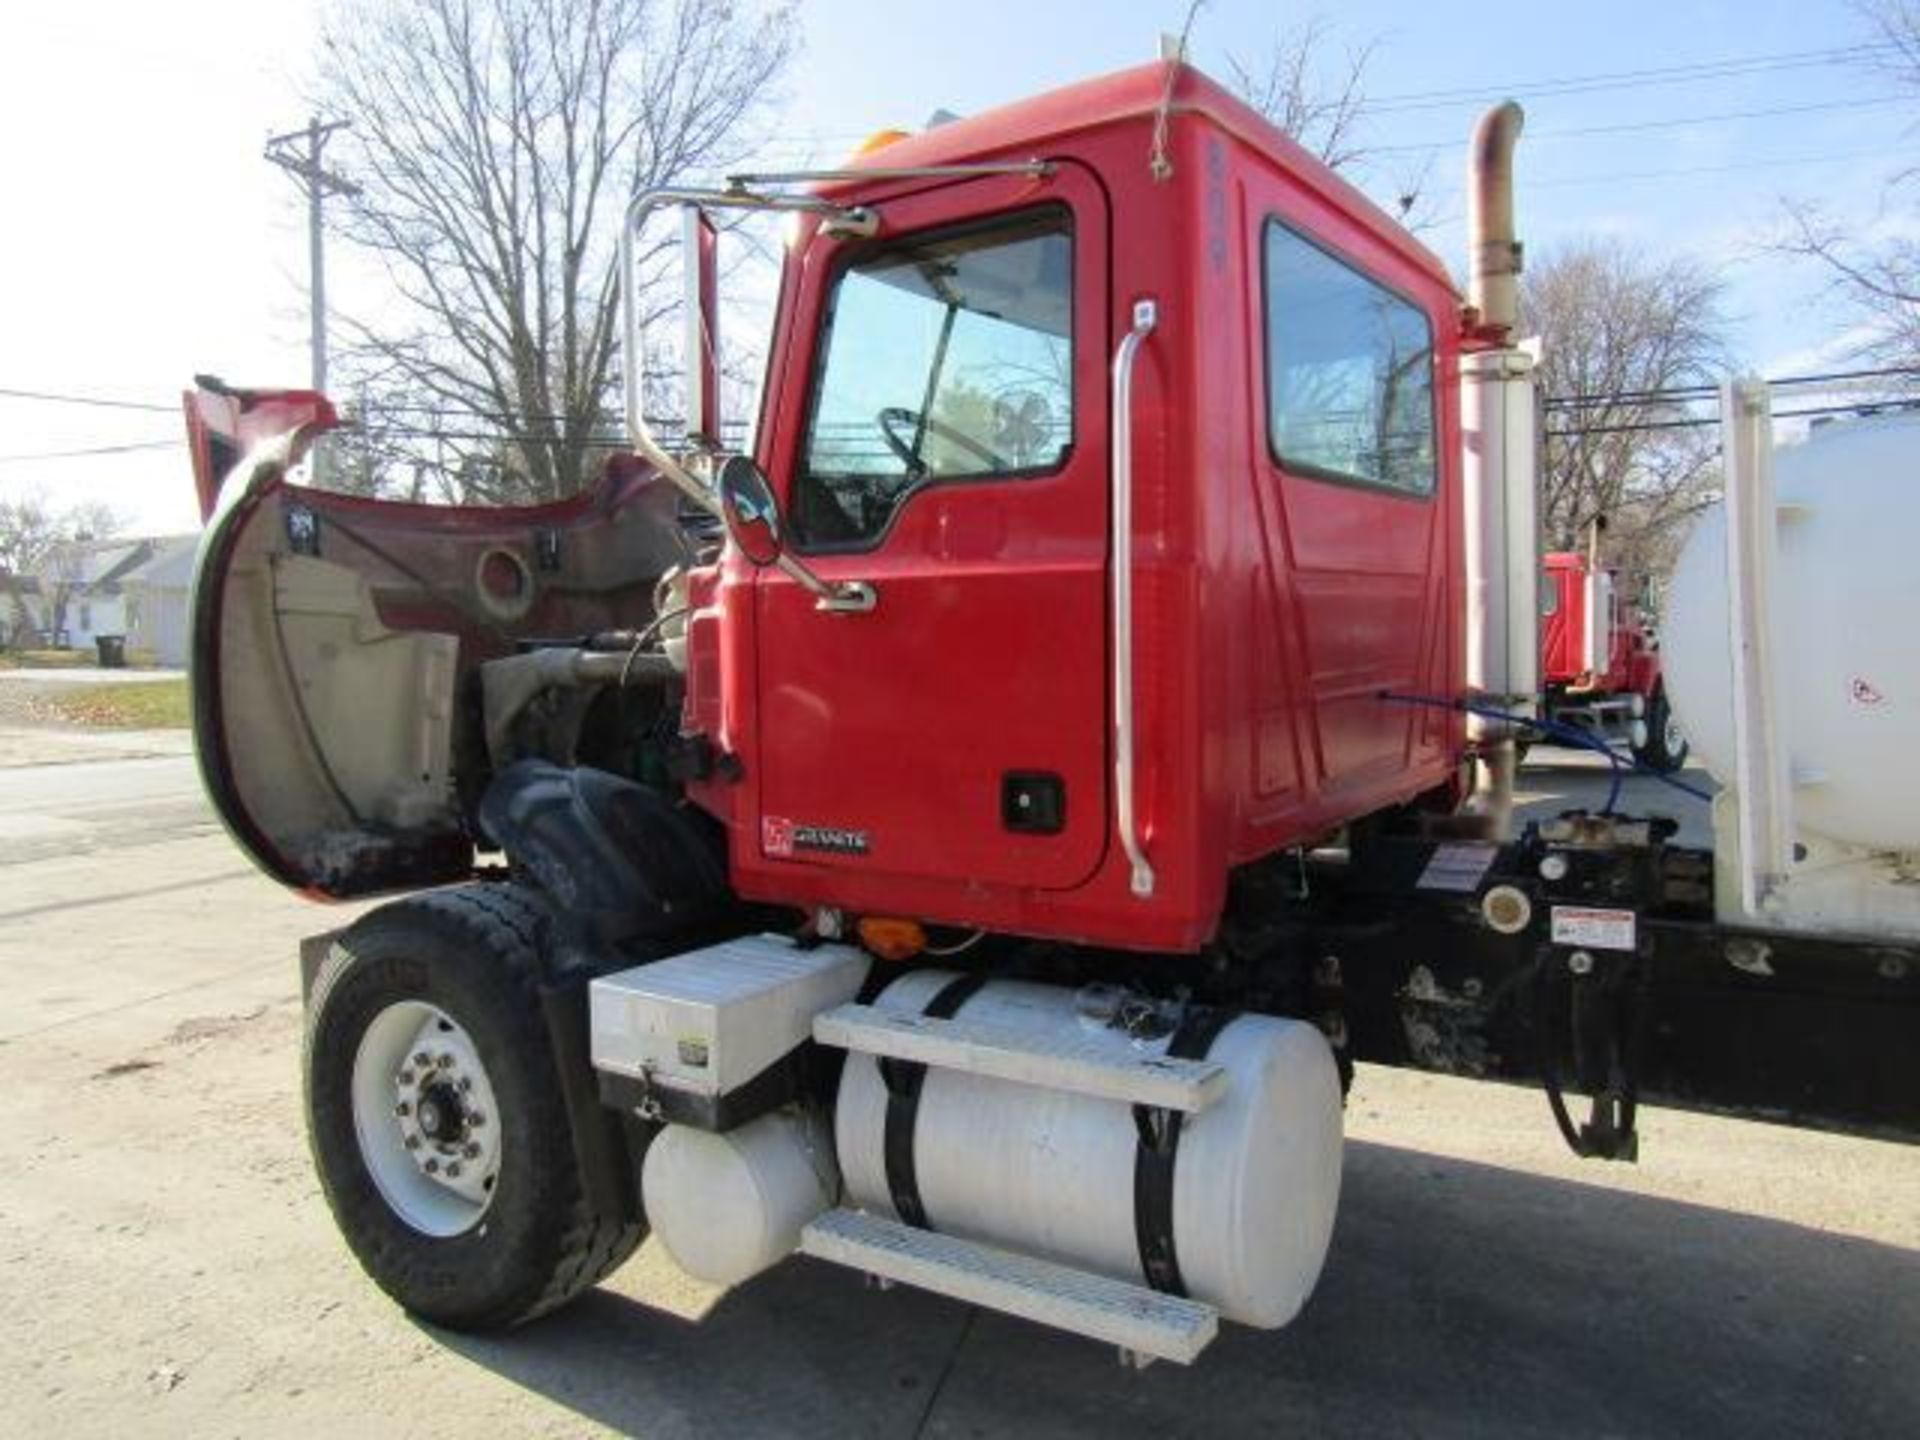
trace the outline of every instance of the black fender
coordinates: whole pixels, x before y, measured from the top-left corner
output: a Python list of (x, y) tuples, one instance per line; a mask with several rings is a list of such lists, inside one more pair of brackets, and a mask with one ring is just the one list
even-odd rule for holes
[(551, 917), (540, 991), (577, 1155), (602, 1212), (640, 1218), (638, 1168), (658, 1127), (602, 1106), (590, 1057), (588, 987), (592, 978), (675, 949), (674, 938), (697, 934), (724, 913), (728, 896), (723, 837), (711, 820), (653, 790), (605, 771), (523, 759), (497, 774), (483, 797), (477, 814), (484, 836), (507, 855), (516, 879), (540, 895)]
[(636, 940), (660, 939), (698, 927), (716, 916), (728, 897), (723, 836), (708, 818), (645, 786), (601, 770), (523, 759), (497, 774), (482, 799), (477, 816), (486, 837), (506, 854), (517, 876), (545, 895), (564, 930), (587, 951)]

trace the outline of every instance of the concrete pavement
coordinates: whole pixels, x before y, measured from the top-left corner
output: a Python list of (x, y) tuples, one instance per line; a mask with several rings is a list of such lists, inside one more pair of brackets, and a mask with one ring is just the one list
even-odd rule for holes
[(651, 1244), (607, 1286), (560, 1315), (504, 1338), (451, 1337), (411, 1323), (365, 1281), (333, 1231), (308, 1165), (299, 1115), (297, 938), (355, 914), (301, 903), (251, 872), (199, 802), (187, 761), (0, 771), (0, 816), (20, 817), (0, 853), (0, 1392), (20, 1433), (303, 1435), (991, 1436), (1256, 1435), (1906, 1435), (1920, 1411), (1920, 1156), (1908, 1149), (1659, 1111), (1646, 1116), (1642, 1164), (1607, 1167), (1567, 1156), (1534, 1092), (1363, 1068), (1351, 1102), (1343, 1210), (1322, 1286), (1297, 1324), (1271, 1335), (1230, 1328), (1196, 1367), (1125, 1371), (1104, 1348), (908, 1290), (869, 1291), (856, 1275), (800, 1260), (727, 1294), (688, 1281)]
[(184, 679), (187, 673), (184, 669), (152, 667), (138, 668), (102, 668), (95, 666), (76, 667), (18, 667), (0, 668), (0, 683), (67, 684), (122, 684)]

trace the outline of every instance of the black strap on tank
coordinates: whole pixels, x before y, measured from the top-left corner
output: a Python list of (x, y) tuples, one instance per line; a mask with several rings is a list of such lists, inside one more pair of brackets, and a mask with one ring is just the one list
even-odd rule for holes
[[(1134, 1206), (1136, 1237), (1143, 1277), (1155, 1291), (1184, 1297), (1187, 1293), (1176, 1253), (1173, 1201), (1176, 1161), (1184, 1116), (1183, 1112), (1155, 1106), (1135, 1105), (1133, 1113), (1139, 1140), (1134, 1175)], [(1221, 1031), (1240, 1013), (1230, 1007), (1189, 1007), (1164, 1052), (1170, 1058), (1204, 1060)]]
[[(877, 1062), (889, 1095), (884, 1124), (884, 1161), (888, 1187), (896, 1213), (902, 1222), (919, 1229), (930, 1229), (919, 1192), (914, 1153), (918, 1104), (928, 1067), (923, 1063), (883, 1057)], [(938, 990), (922, 1011), (929, 1018), (950, 1019), (984, 986), (986, 976), (975, 973), (956, 977)]]

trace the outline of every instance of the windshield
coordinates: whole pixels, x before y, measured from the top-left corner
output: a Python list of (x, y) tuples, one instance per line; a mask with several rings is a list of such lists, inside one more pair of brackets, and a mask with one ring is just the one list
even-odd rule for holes
[(844, 270), (832, 296), (805, 455), (794, 488), (793, 531), (801, 545), (840, 547), (869, 543), (883, 532), (907, 492), (922, 484), (1041, 474), (1059, 467), (1072, 440), (1071, 238), (1067, 215), (1050, 211), (886, 247)]

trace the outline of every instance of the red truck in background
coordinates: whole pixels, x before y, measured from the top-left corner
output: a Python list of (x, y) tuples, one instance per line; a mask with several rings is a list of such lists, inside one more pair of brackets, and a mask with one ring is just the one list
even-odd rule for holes
[(1589, 554), (1564, 550), (1545, 554), (1541, 582), (1541, 671), (1543, 714), (1547, 720), (1587, 731), (1610, 743), (1627, 742), (1639, 763), (1666, 774), (1680, 768), (1687, 758), (1688, 742), (1674, 719), (1665, 690), (1657, 641), (1640, 610), (1621, 601), (1614, 572)]

